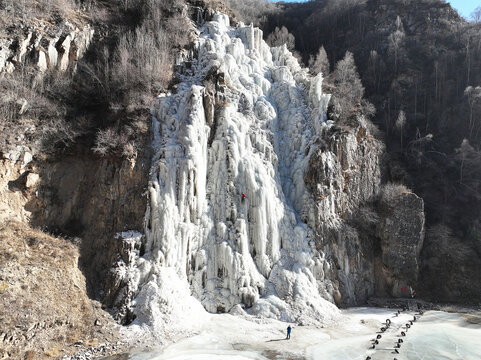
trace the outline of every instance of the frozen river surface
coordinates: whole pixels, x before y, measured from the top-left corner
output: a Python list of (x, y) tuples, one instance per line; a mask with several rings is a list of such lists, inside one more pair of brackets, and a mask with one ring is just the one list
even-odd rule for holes
[[(395, 316), (395, 309), (357, 308), (343, 311), (343, 317), (340, 323), (319, 329), (313, 327), (293, 325), (291, 340), (285, 340), (286, 323), (262, 319), (249, 320), (229, 315), (213, 315), (200, 324), (196, 335), (177, 342), (160, 350), (147, 353), (131, 354), (127, 359), (136, 360), (205, 360), (228, 359), (238, 360), (253, 359), (365, 360), (368, 356), (373, 360), (393, 359), (402, 360), (441, 360), (446, 359), (481, 360), (481, 335), (480, 314), (469, 315), (434, 311), (427, 311), (406, 329), (406, 325), (414, 318), (415, 312), (401, 312), (400, 316)], [(387, 319), (391, 319), (391, 326), (384, 332), (380, 331)], [(378, 335), (382, 335), (375, 349), (370, 348)], [(400, 338), (402, 340), (401, 347), (395, 348)]]

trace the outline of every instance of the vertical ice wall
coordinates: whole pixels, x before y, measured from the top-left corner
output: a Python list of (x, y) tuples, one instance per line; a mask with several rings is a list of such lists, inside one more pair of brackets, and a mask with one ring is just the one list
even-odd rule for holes
[(301, 214), (309, 212), (312, 201), (305, 187), (304, 176), (309, 157), (310, 145), (324, 126), (328, 95), (321, 94), (322, 75), (311, 79), (286, 47), (270, 48), (262, 39), (262, 33), (259, 29), (241, 24), (235, 28), (229, 26), (227, 15), (219, 14), (202, 28), (195, 45), (196, 57), (180, 76), (176, 91), (159, 98), (153, 109), (153, 124), (155, 154), (149, 182), (150, 204), (146, 215), (145, 238), (145, 254), (138, 258), (134, 284), (139, 294), (133, 304), (137, 316), (146, 321), (152, 321), (152, 312), (159, 313), (159, 308), (174, 313), (179, 301), (190, 309), (197, 308), (190, 297), (187, 302), (188, 285), (192, 294), (209, 312), (230, 311), (239, 303), (250, 313), (304, 323), (329, 320), (337, 314), (337, 309), (328, 300), (332, 295), (331, 283), (323, 275), (330, 270), (323, 253), (315, 249), (311, 228), (301, 221)]

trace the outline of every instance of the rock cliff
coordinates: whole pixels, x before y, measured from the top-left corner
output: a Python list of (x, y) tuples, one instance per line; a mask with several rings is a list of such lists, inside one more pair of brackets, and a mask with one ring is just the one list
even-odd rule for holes
[(94, 31), (88, 24), (80, 28), (70, 23), (66, 22), (59, 26), (49, 26), (41, 25), (25, 28), (20, 32), (11, 33), (7, 38), (0, 39), (0, 74), (3, 72), (10, 73), (27, 61), (36, 65), (36, 66), (41, 73), (49, 70), (57, 69), (63, 72), (68, 70), (75, 71), (78, 59), (81, 58), (87, 49), (93, 37)]

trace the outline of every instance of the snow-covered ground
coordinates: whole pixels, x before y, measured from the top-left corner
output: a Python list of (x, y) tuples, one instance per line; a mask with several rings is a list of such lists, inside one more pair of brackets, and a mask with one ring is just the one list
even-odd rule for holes
[[(434, 311), (429, 311), (420, 316), (406, 332), (406, 326), (413, 317), (415, 312), (403, 312), (397, 317), (393, 309), (356, 308), (343, 311), (340, 323), (324, 328), (293, 325), (291, 341), (285, 339), (287, 323), (269, 319), (242, 318), (226, 314), (209, 316), (203, 323), (199, 324), (194, 336), (177, 342), (161, 350), (144, 353), (132, 354), (128, 359), (137, 360), (199, 360), (230, 359), (240, 360), (249, 359), (292, 359), (335, 360), (363, 360), (370, 356), (372, 360), (392, 359), (405, 360), (437, 360), (444, 359), (477, 360), (481, 359), (481, 324), (468, 321), (467, 315)], [(380, 331), (387, 319), (391, 319), (391, 325), (383, 334)], [(382, 335), (375, 349), (371, 349), (372, 342), (378, 335)], [(403, 340), (397, 354), (393, 351), (399, 339)], [(401, 331), (405, 332), (407, 336), (401, 336)]]

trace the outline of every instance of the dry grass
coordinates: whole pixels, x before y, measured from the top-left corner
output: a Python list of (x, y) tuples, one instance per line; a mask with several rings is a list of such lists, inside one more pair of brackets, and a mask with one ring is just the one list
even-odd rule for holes
[(3, 17), (11, 20), (26, 19), (30, 21), (36, 19), (46, 21), (54, 21), (59, 18), (64, 18), (66, 17), (73, 18), (79, 8), (75, 0), (3, 0), (1, 4), (0, 9), (3, 13)]

